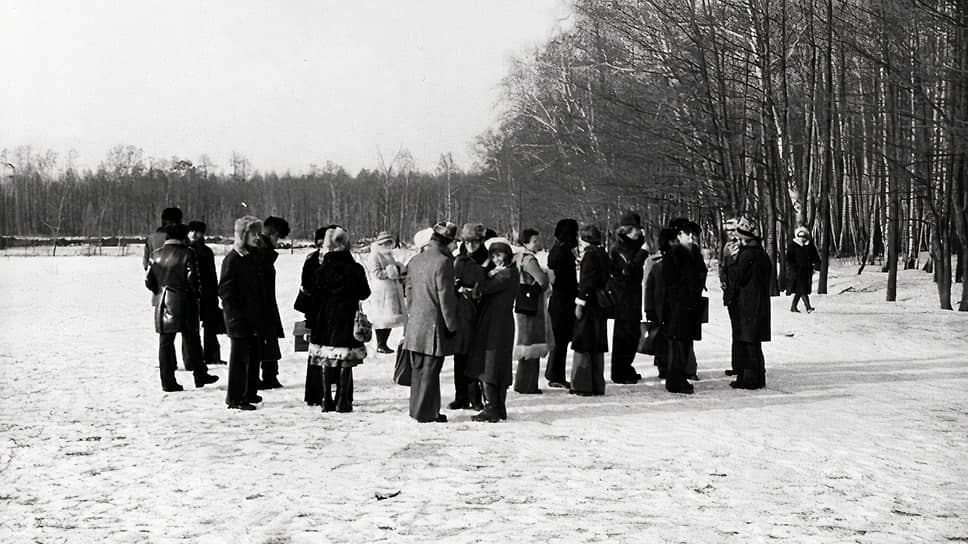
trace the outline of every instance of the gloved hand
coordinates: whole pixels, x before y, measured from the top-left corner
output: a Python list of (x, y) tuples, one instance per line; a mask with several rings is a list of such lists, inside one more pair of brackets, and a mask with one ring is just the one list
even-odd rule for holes
[(575, 315), (577, 319), (582, 319), (584, 310), (584, 307), (579, 305), (580, 306), (576, 306), (575, 311)]

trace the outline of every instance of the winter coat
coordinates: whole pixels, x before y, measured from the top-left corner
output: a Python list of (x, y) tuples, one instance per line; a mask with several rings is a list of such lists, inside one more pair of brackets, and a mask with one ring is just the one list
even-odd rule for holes
[(609, 277), (610, 262), (603, 248), (599, 246), (588, 246), (581, 257), (579, 281), (577, 287), (577, 299), (584, 301), (582, 318), (576, 319), (572, 342), (572, 347), (574, 351), (585, 353), (604, 353), (608, 351), (607, 336), (607, 319), (598, 304), (596, 294), (596, 290), (604, 288), (607, 284)]
[(443, 357), (454, 353), (454, 344), (453, 337), (459, 326), (457, 312), (457, 298), (455, 290), (454, 260), (445, 247), (433, 240), (422, 252), (411, 259), (407, 266), (407, 281), (409, 285), (408, 314), (403, 347), (412, 352), (438, 357)]
[(307, 327), (311, 329), (311, 354), (319, 357), (331, 359), (362, 359), (366, 354), (364, 344), (354, 337), (355, 317), (361, 301), (367, 299), (371, 293), (363, 267), (356, 262), (349, 251), (333, 251), (325, 254), (322, 265), (315, 271), (313, 291), (318, 295), (314, 300), (315, 304), (307, 319)]
[(167, 240), (164, 245), (153, 253), (145, 280), (146, 286), (154, 294), (153, 301), (155, 305), (155, 328), (157, 333), (169, 333), (198, 331), (199, 321), (199, 300), (200, 286), (198, 276), (197, 263), (194, 252), (181, 240)]
[(373, 325), (373, 329), (387, 329), (404, 326), (406, 322), (406, 307), (404, 297), (404, 292), (400, 276), (403, 266), (394, 259), (392, 252), (378, 247), (372, 247), (365, 260), (366, 270), (368, 274), (371, 291), (371, 295), (366, 304), (366, 312)]
[(737, 256), (735, 263), (728, 268), (729, 276), (728, 280), (733, 287), (734, 296), (729, 302), (733, 340), (743, 342), (754, 342), (771, 341), (771, 309), (770, 298), (771, 260), (762, 247), (758, 246), (743, 246)]
[(820, 266), (820, 258), (814, 244), (809, 241), (802, 243), (795, 240), (788, 247), (785, 258), (787, 268), (786, 272), (787, 280), (787, 294), (805, 295), (812, 293), (812, 279), (814, 270)]
[(455, 282), (455, 288), (457, 296), (457, 312), (458, 326), (453, 342), (454, 353), (461, 354), (469, 353), (471, 343), (476, 332), (479, 309), (478, 301), (474, 300), (470, 290), (487, 276), (482, 265), (487, 258), (486, 249), (483, 253), (484, 259), (480, 260), (480, 252), (478, 251), (473, 254), (461, 253), (454, 259)]
[(166, 240), (166, 234), (163, 228), (159, 227), (156, 231), (150, 234), (146, 238), (146, 242), (143, 255), (143, 267), (146, 271), (149, 268), (151, 259), (155, 251), (162, 247)]
[(552, 297), (570, 301), (577, 297), (578, 287), (578, 277), (576, 267), (576, 259), (572, 250), (574, 246), (570, 244), (564, 243), (559, 240), (555, 242), (549, 253), (547, 262), (549, 270), (554, 274)]
[(470, 350), (465, 375), (499, 387), (509, 387), (513, 382), (512, 364), (515, 335), (515, 322), (512, 317), (514, 304), (520, 281), (520, 274), (513, 264), (479, 282), (475, 291), (480, 293), (480, 312), (477, 326)]
[(662, 333), (667, 338), (678, 340), (701, 340), (701, 310), (700, 306), (707, 270), (699, 252), (681, 245), (675, 245), (663, 255), (662, 274), (664, 293), (662, 315)]
[(513, 356), (514, 360), (527, 359), (537, 359), (546, 355), (550, 349), (547, 342), (546, 305), (547, 288), (549, 283), (547, 275), (540, 265), (533, 252), (526, 250), (514, 256), (514, 263), (520, 274), (520, 283), (528, 285), (538, 284), (541, 288), (541, 292), (538, 297), (538, 307), (535, 315), (530, 315), (515, 313), (516, 331), (516, 337)]
[(315, 284), (315, 274), (321, 265), (320, 250), (316, 250), (307, 255), (302, 266), (300, 278), (300, 285), (296, 303), (294, 305), (307, 317), (307, 308), (315, 308), (318, 302), (314, 301), (315, 295), (313, 291)]
[(224, 319), (219, 305), (218, 288), (218, 279), (216, 271), (214, 253), (203, 241), (189, 243), (189, 247), (195, 252), (196, 259), (198, 266), (198, 274), (200, 285), (200, 312), (201, 320), (207, 330), (214, 330), (218, 335), (225, 332)]
[(719, 267), (719, 277), (722, 290), (724, 306), (726, 304), (726, 300), (730, 298), (730, 288), (728, 280), (728, 269), (735, 261), (740, 247), (737, 241), (730, 239), (723, 247), (720, 254)]
[(265, 296), (263, 292), (264, 284), (259, 257), (254, 250), (244, 247), (240, 249), (235, 248), (226, 255), (222, 262), (218, 292), (222, 302), (224, 319), (228, 336), (232, 338), (243, 338), (266, 335), (268, 329), (265, 318), (266, 310), (264, 306)]
[(261, 275), (263, 286), (264, 306), (266, 313), (264, 317), (266, 334), (262, 336), (269, 338), (284, 338), (284, 332), (278, 308), (278, 303), (276, 295), (276, 272), (274, 264), (278, 257), (278, 252), (270, 246), (268, 240), (264, 239), (265, 246), (257, 251), (261, 268)]
[(644, 308), (647, 321), (656, 324), (661, 323), (664, 315), (663, 311), (663, 307), (665, 300), (665, 289), (662, 270), (663, 266), (661, 253), (649, 258), (652, 263), (647, 279), (645, 283)]
[(615, 316), (618, 320), (639, 322), (642, 318), (643, 286), (644, 266), (649, 253), (641, 249), (642, 242), (620, 237), (609, 253), (611, 282), (619, 302)]

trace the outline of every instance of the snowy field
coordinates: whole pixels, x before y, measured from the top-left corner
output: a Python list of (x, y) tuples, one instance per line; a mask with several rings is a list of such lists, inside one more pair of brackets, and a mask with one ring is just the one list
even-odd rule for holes
[[(193, 542), (210, 543), (425, 542), (862, 542), (867, 543), (968, 542), (968, 313), (939, 312), (930, 276), (914, 270), (899, 273), (899, 303), (883, 303), (886, 276), (873, 270), (856, 277), (852, 266), (834, 269), (829, 296), (814, 296), (816, 314), (790, 314), (788, 297), (774, 299), (774, 341), (766, 346), (767, 390), (737, 392), (728, 387), (729, 328), (717, 286), (711, 281), (711, 321), (696, 347), (701, 378), (692, 397), (665, 393), (648, 356), (639, 355), (635, 366), (648, 379), (637, 385), (608, 385), (605, 397), (581, 398), (544, 387), (545, 395), (508, 394), (509, 421), (496, 424), (473, 423), (470, 411), (447, 412), (448, 424), (418, 424), (407, 417), (408, 389), (391, 384), (393, 356), (371, 356), (356, 372), (355, 412), (325, 414), (302, 403), (305, 360), (285, 338), (280, 380), (286, 388), (263, 392), (266, 401), (253, 413), (225, 409), (226, 368), (214, 367), (221, 380), (213, 387), (194, 389), (190, 372), (177, 372), (185, 392), (161, 393), (149, 298), (138, 254), (127, 257), (0, 258), (0, 542)], [(283, 254), (278, 262), (280, 307), (288, 328), (298, 315), (291, 309), (303, 255)], [(445, 403), (453, 398), (450, 358), (442, 376)]]

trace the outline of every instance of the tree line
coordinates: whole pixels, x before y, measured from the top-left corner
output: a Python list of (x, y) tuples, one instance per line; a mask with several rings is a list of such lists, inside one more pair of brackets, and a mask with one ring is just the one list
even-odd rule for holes
[[(153, 230), (163, 206), (180, 205), (188, 218), (204, 219), (212, 230), (229, 236), (233, 218), (245, 213), (286, 216), (298, 236), (307, 237), (316, 226), (336, 221), (361, 238), (386, 229), (404, 238), (444, 216), (456, 222), (479, 221), (505, 234), (533, 226), (550, 236), (555, 220), (565, 216), (610, 227), (625, 209), (640, 211), (653, 238), (670, 218), (686, 214), (705, 228), (707, 246), (722, 243), (724, 218), (743, 213), (756, 219), (763, 229), (765, 247), (783, 276), (782, 252), (799, 224), (813, 231), (823, 258), (819, 291), (826, 292), (830, 257), (856, 257), (859, 271), (877, 261), (887, 273), (887, 300), (895, 300), (897, 268), (927, 265), (934, 273), (941, 308), (952, 309), (952, 283), (962, 281), (961, 310), (968, 310), (965, 270), (968, 266), (968, 14), (968, 0), (575, 0), (570, 27), (514, 61), (504, 79), (500, 123), (475, 139), (477, 165), (464, 171), (445, 153), (432, 172), (418, 171), (407, 150), (376, 158), (377, 167), (352, 175), (329, 161), (302, 174), (259, 172), (238, 152), (230, 157), (227, 169), (217, 171), (210, 157), (152, 159), (135, 146), (114, 147), (96, 170), (76, 171), (71, 155), (59, 164), (56, 155), (23, 147), (3, 151), (1, 234), (128, 235)], [(931, 255), (928, 263), (918, 262), (922, 251)]]

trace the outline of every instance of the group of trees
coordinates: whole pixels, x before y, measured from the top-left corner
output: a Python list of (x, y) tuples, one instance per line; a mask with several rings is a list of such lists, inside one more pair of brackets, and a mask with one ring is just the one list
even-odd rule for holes
[(813, 231), (824, 258), (819, 290), (826, 293), (829, 256), (854, 256), (861, 267), (877, 260), (888, 273), (887, 300), (895, 299), (897, 267), (916, 267), (922, 251), (929, 254), (942, 308), (951, 309), (951, 283), (963, 281), (960, 310), (968, 310), (964, 278), (968, 260), (968, 17), (968, 0), (574, 0), (570, 27), (514, 62), (503, 82), (503, 117), (475, 142), (480, 163), (471, 171), (461, 171), (446, 153), (432, 173), (418, 171), (405, 149), (352, 176), (336, 165), (313, 166), (307, 174), (259, 173), (241, 154), (233, 153), (226, 171), (218, 170), (209, 158), (150, 160), (132, 145), (115, 147), (96, 171), (76, 172), (71, 156), (58, 167), (55, 155), (22, 148), (3, 153), (1, 230), (3, 234), (114, 235), (146, 232), (155, 227), (160, 209), (179, 204), (190, 218), (204, 219), (216, 233), (228, 234), (233, 219), (243, 213), (284, 215), (303, 238), (319, 225), (338, 221), (360, 238), (385, 229), (405, 237), (443, 217), (459, 222), (477, 220), (508, 234), (534, 225), (547, 234), (561, 216), (610, 227), (622, 211), (633, 208), (642, 214), (652, 237), (672, 216), (687, 215), (705, 227), (708, 246), (721, 243), (724, 218), (744, 213), (760, 223), (768, 251), (782, 271), (781, 250), (801, 223)]
[[(505, 80), (506, 115), (498, 128), (481, 138), (487, 170), (498, 174), (508, 188), (511, 217), (515, 200), (546, 203), (556, 214), (575, 207), (572, 195), (586, 196), (578, 209), (584, 219), (601, 221), (606, 210), (627, 207), (641, 209), (656, 227), (679, 213), (699, 219), (714, 240), (721, 237), (724, 217), (747, 214), (762, 225), (766, 248), (775, 261), (798, 224), (813, 230), (823, 255), (819, 292), (826, 292), (828, 256), (855, 256), (861, 266), (884, 253), (888, 301), (895, 298), (897, 263), (917, 267), (920, 251), (929, 252), (942, 308), (951, 309), (951, 282), (964, 279), (968, 239), (968, 0), (576, 0), (574, 25), (526, 57), (518, 58)], [(964, 291), (959, 309), (968, 310), (968, 290)], [(951, 275), (953, 255), (958, 257), (955, 278)]]

